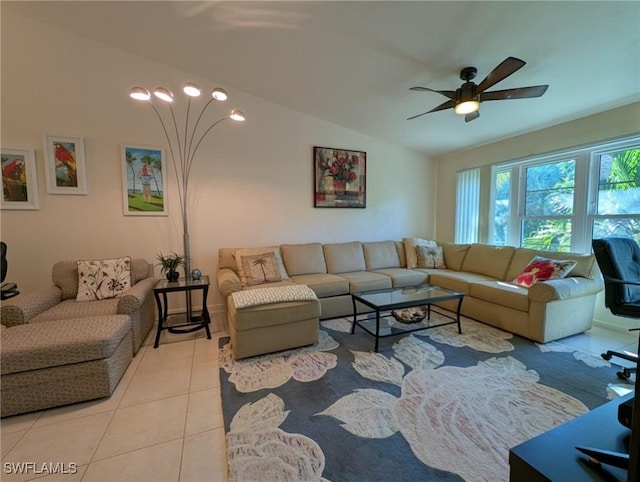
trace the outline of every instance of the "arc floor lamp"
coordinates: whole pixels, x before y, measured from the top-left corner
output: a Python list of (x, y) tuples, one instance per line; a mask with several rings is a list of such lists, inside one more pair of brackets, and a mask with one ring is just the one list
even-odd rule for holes
[[(170, 158), (173, 165), (178, 187), (178, 191), (183, 229), (183, 248), (185, 260), (185, 276), (189, 278), (191, 271), (191, 259), (188, 206), (189, 188), (189, 181), (191, 170), (195, 157), (202, 142), (209, 133), (218, 125), (226, 120), (242, 122), (246, 119), (242, 111), (234, 109), (229, 114), (214, 121), (203, 125), (205, 112), (213, 102), (225, 102), (229, 97), (224, 89), (217, 87), (212, 90), (210, 99), (206, 102), (192, 123), (191, 108), (192, 99), (200, 97), (202, 92), (198, 85), (189, 82), (184, 85), (183, 90), (188, 99), (184, 119), (184, 126), (178, 126), (178, 121), (173, 107), (174, 95), (169, 89), (162, 87), (156, 87), (153, 91), (154, 101), (149, 90), (143, 87), (134, 87), (130, 89), (129, 95), (132, 99), (148, 103), (153, 109), (160, 123), (169, 147)], [(168, 107), (168, 112), (163, 115), (154, 103), (156, 99)]]

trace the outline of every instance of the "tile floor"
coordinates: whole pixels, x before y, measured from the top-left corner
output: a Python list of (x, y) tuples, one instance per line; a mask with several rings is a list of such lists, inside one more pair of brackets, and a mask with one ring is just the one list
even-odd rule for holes
[[(109, 398), (5, 418), (0, 421), (2, 466), (1, 481), (21, 481), (37, 479), (41, 481), (89, 482), (94, 481), (116, 482), (209, 481), (226, 481), (225, 441), (221, 405), (217, 353), (219, 333), (208, 341), (201, 333), (186, 335), (172, 335), (164, 332), (160, 348), (153, 350), (151, 335), (132, 362), (113, 395)], [(611, 348), (638, 351), (637, 335), (624, 332), (612, 331), (596, 326), (589, 332), (564, 339), (562, 343), (596, 354)], [(59, 463), (58, 469), (74, 474), (47, 474), (43, 465)], [(14, 473), (17, 462), (32, 463), (27, 473)]]

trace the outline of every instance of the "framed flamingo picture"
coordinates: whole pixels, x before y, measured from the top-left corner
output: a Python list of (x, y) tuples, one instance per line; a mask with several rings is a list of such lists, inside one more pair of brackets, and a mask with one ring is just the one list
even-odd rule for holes
[(314, 147), (314, 207), (321, 208), (366, 208), (366, 152), (324, 147)]
[(38, 184), (36, 171), (35, 152), (33, 149), (20, 149), (0, 148), (0, 153), (2, 172), (2, 177), (3, 191), (0, 200), (0, 208), (10, 210), (37, 210), (39, 207), (38, 192)]
[(43, 137), (44, 145), (45, 176), (48, 194), (55, 194), (86, 195), (88, 192), (83, 138), (54, 136), (45, 134)]
[(122, 150), (123, 194), (124, 214), (135, 216), (167, 216), (167, 178), (165, 166), (164, 150), (159, 147), (124, 145)]

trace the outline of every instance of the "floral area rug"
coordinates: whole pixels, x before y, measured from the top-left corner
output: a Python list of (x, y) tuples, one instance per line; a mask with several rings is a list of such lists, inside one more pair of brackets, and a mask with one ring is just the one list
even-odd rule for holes
[(617, 383), (615, 367), (600, 358), (582, 353), (559, 343), (540, 345), (468, 319), (462, 321), (463, 335), (452, 325), (381, 340), (378, 354), (372, 352), (374, 339), (357, 326), (355, 335), (349, 334), (351, 322), (343, 318), (321, 322), (320, 340), (316, 345), (233, 362), (228, 339), (220, 340), (220, 375), (230, 481), (395, 481), (438, 480), (497, 481), (509, 479), (508, 449), (592, 409), (618, 395), (608, 385)]

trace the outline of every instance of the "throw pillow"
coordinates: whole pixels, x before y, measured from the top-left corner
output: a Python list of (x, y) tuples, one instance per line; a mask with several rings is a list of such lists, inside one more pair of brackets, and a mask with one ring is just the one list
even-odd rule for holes
[(131, 288), (131, 261), (130, 257), (120, 257), (120, 258), (100, 260), (77, 261), (79, 285), (76, 301), (90, 301), (107, 299), (120, 296), (127, 290)]
[[(285, 269), (279, 247), (266, 247), (264, 248), (244, 248), (236, 250), (233, 255), (236, 263), (236, 270), (243, 287), (259, 284), (284, 280), (291, 280)], [(261, 271), (260, 264), (264, 265), (269, 264), (270, 254), (273, 254), (274, 260), (275, 271), (281, 278), (276, 280), (274, 275), (266, 275), (267, 281), (265, 281)], [(257, 261), (258, 265), (253, 266), (259, 271), (250, 270), (247, 272), (245, 268), (244, 257), (250, 257), (259, 256), (266, 255), (265, 261), (258, 261), (258, 258), (251, 258), (249, 265)], [(258, 282), (261, 278), (264, 281)], [(254, 276), (255, 273), (259, 276)]]
[(416, 249), (419, 246), (431, 247), (433, 248), (437, 247), (436, 241), (419, 238), (403, 238), (403, 242), (405, 249), (407, 268), (412, 269), (417, 268), (418, 266), (417, 252)]
[(416, 248), (418, 263), (417, 268), (429, 268), (442, 269), (446, 268), (444, 261), (443, 252), (442, 247), (431, 247), (419, 246)]
[(550, 259), (538, 256), (534, 256), (532, 260), (522, 273), (514, 281), (515, 284), (525, 287), (530, 287), (536, 282), (554, 279), (560, 279), (566, 277), (569, 273), (576, 265), (576, 261)]
[(242, 256), (240, 259), (242, 264), (246, 285), (251, 286), (267, 283), (281, 281), (281, 277), (277, 269), (275, 254), (271, 252), (266, 253)]

